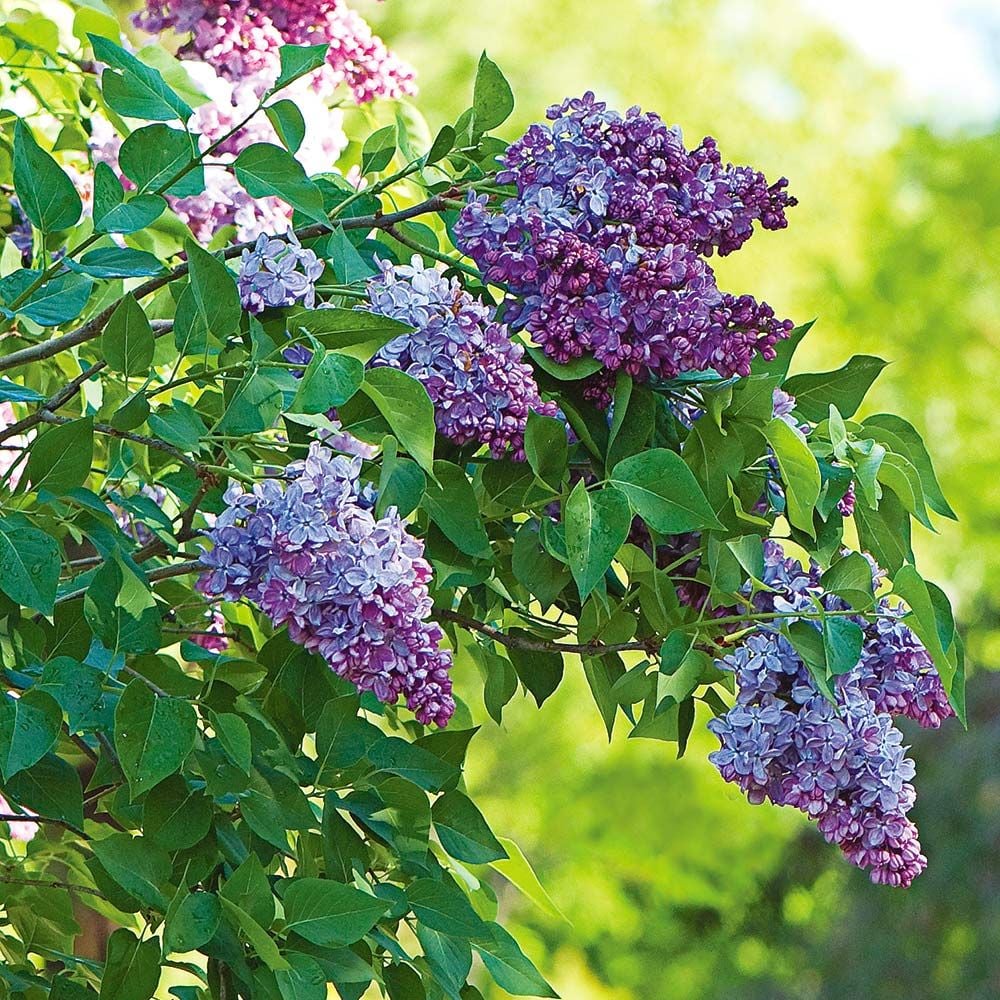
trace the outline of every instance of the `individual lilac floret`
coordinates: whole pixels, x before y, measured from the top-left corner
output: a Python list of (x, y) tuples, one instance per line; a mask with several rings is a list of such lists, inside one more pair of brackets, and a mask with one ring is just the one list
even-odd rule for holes
[[(735, 674), (736, 705), (708, 726), (720, 740), (720, 749), (709, 755), (725, 780), (738, 784), (751, 802), (770, 801), (799, 809), (815, 821), (827, 841), (837, 844), (851, 863), (868, 870), (873, 882), (906, 887), (926, 866), (915, 827), (906, 815), (915, 803), (914, 766), (892, 717), (904, 714), (924, 726), (935, 727), (953, 712), (926, 650), (901, 619), (904, 612), (881, 599), (874, 623), (858, 619), (864, 628), (864, 643), (858, 665), (832, 680), (833, 702), (821, 692), (813, 675), (789, 641), (772, 628), (753, 633), (716, 665)], [(786, 556), (776, 541), (765, 542), (763, 581), (772, 589), (753, 595), (756, 609), (791, 614), (818, 609), (841, 612), (845, 607), (840, 598), (822, 593), (817, 566), (805, 567)]]
[(226, 621), (220, 610), (216, 606), (206, 610), (205, 617), (207, 621), (202, 630), (191, 636), (192, 642), (210, 652), (219, 654), (226, 651), (230, 642), (224, 634), (226, 630)]
[(437, 430), (460, 446), (474, 441), (486, 445), (497, 458), (511, 450), (516, 460), (524, 460), (523, 441), (529, 411), (555, 417), (558, 411), (554, 403), (542, 401), (530, 366), (523, 362), (524, 348), (510, 338), (507, 328), (494, 320), (492, 311), (467, 293), (456, 279), (449, 280), (435, 268), (425, 268), (420, 257), (415, 255), (410, 265), (382, 264), (382, 273), (368, 282), (371, 311), (413, 326), (413, 331), (388, 342), (375, 356), (372, 365), (396, 367), (422, 382), (434, 404)]
[(294, 232), (290, 229), (284, 237), (269, 237), (263, 234), (258, 237), (253, 249), (243, 249), (238, 285), (242, 305), (249, 313), (261, 313), (264, 309), (288, 306), (300, 302), (308, 308), (315, 306), (315, 282), (322, 275), (324, 264), (311, 249), (303, 248)]
[(791, 322), (776, 319), (771, 307), (750, 297), (721, 293), (705, 257), (736, 251), (750, 236), (756, 223), (773, 230), (786, 226), (785, 209), (796, 202), (785, 193), (785, 179), (769, 186), (761, 173), (723, 164), (713, 139), (687, 151), (678, 130), (633, 107), (623, 117), (589, 94), (548, 109), (549, 124), (535, 124), (504, 153), (497, 180), (517, 189), (497, 213), (490, 209), (486, 196), (471, 196), (455, 227), (457, 245), (475, 260), (489, 280), (506, 287), (511, 297), (504, 318), (514, 326), (526, 329), (535, 343), (560, 364), (590, 353), (612, 371), (621, 370), (633, 376), (670, 378), (684, 371), (713, 369), (724, 376), (747, 375), (754, 356), (774, 357), (774, 344), (792, 330)]
[(856, 502), (855, 482), (852, 480), (849, 484), (843, 496), (837, 503), (837, 511), (844, 517), (849, 517), (853, 515)]
[(445, 726), (453, 713), (450, 652), (438, 648), (444, 632), (430, 618), (432, 603), (427, 586), (432, 570), (423, 557), (423, 543), (409, 535), (394, 507), (376, 519), (373, 491), (359, 482), (362, 459), (334, 456), (330, 450), (314, 442), (306, 459), (287, 466), (284, 484), (274, 479), (259, 481), (250, 492), (232, 484), (225, 495), (227, 506), (208, 535), (214, 547), (202, 557), (208, 569), (197, 585), (204, 594), (229, 601), (250, 599), (278, 626), (287, 625), (291, 640), (322, 656), (337, 674), (389, 704), (402, 695), (420, 722)]

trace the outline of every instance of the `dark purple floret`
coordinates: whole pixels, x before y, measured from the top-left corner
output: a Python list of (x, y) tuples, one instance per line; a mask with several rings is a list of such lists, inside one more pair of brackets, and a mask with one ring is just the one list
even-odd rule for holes
[(591, 353), (611, 371), (622, 370), (636, 377), (671, 377), (683, 371), (713, 369), (726, 376), (748, 374), (753, 356), (773, 357), (774, 344), (791, 331), (791, 322), (777, 320), (769, 306), (750, 297), (722, 294), (704, 257), (737, 251), (752, 234), (756, 222), (771, 230), (786, 226), (785, 209), (796, 202), (785, 193), (785, 179), (769, 186), (763, 175), (747, 167), (724, 165), (712, 138), (689, 152), (676, 128), (668, 128), (658, 116), (632, 108), (622, 117), (588, 94), (549, 109), (549, 124), (535, 124), (504, 153), (497, 181), (515, 186), (517, 194), (494, 213), (485, 196), (471, 196), (456, 226), (457, 243), (490, 278), (511, 292), (507, 318), (560, 363)]

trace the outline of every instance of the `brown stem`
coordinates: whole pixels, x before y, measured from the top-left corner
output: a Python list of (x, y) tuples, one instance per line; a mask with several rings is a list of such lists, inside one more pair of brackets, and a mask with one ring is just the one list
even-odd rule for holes
[(0, 883), (42, 888), (52, 888), (59, 889), (96, 896), (102, 899), (107, 899), (101, 892), (93, 888), (77, 884), (54, 880), (45, 880), (31, 879), (7, 875), (6, 873), (0, 873)]
[(13, 813), (0, 813), (0, 821), (9, 823), (14, 822), (31, 822), (41, 824), (60, 826), (71, 831), (77, 835), (87, 838), (87, 834), (74, 824), (65, 820), (26, 813), (25, 814)]

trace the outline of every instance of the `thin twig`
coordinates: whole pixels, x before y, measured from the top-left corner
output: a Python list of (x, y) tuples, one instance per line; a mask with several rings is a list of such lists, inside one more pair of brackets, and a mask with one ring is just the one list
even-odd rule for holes
[(0, 872), (0, 883), (42, 888), (51, 888), (92, 895), (102, 899), (108, 899), (97, 889), (77, 884), (53, 880), (40, 880), (11, 876)]

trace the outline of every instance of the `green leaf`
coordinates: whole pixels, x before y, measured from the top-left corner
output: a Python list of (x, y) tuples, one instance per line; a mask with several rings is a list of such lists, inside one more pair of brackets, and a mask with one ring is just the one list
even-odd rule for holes
[(884, 360), (873, 356), (855, 355), (841, 368), (835, 371), (797, 375), (787, 380), (783, 388), (796, 399), (796, 410), (811, 422), (819, 422), (827, 417), (830, 404), (834, 404), (844, 418), (848, 419), (854, 415), (872, 384), (887, 364)]
[(555, 361), (538, 348), (528, 347), (526, 352), (535, 364), (548, 374), (561, 381), (576, 381), (587, 377), (599, 371), (604, 367), (602, 363), (592, 356), (586, 355), (571, 360), (564, 364)]
[(442, 845), (453, 858), (473, 864), (482, 864), (508, 858), (508, 854), (495, 836), (476, 805), (466, 796), (458, 791), (449, 791), (437, 799), (432, 807), (432, 819)]
[(105, 279), (155, 276), (164, 273), (165, 268), (153, 254), (129, 247), (104, 247), (83, 254), (78, 263), (67, 258), (66, 265), (72, 270), (92, 277)]
[(210, 339), (220, 342), (238, 331), (242, 315), (242, 310), (235, 278), (223, 262), (190, 239), (185, 244), (189, 265), (190, 280), (177, 305), (174, 334), (176, 346), (183, 353), (201, 352)]
[(526, 522), (517, 529), (511, 559), (511, 566), (516, 580), (529, 590), (545, 609), (552, 604), (570, 581), (570, 572), (567, 566), (549, 553), (543, 544), (537, 526), (531, 522)]
[(564, 522), (566, 530), (566, 544), (570, 568), (583, 601), (604, 576), (618, 550), (628, 537), (632, 518), (628, 498), (617, 489), (610, 487), (590, 493), (581, 479), (564, 503)]
[(364, 366), (361, 361), (347, 355), (330, 352), (316, 351), (307, 366), (291, 408), (291, 412), (322, 413), (344, 404), (358, 391), (364, 379)]
[[(842, 597), (860, 611), (871, 604), (873, 591), (873, 579), (871, 566), (861, 553), (852, 552), (832, 565), (821, 577), (821, 584), (824, 590)], [(860, 596), (860, 604), (856, 602)]]
[(128, 375), (147, 375), (150, 369), (155, 348), (155, 343), (151, 326), (143, 310), (130, 292), (122, 300), (106, 326), (101, 339), (101, 350), (110, 370)]
[(860, 626), (854, 622), (842, 617), (830, 617), (823, 620), (823, 642), (827, 669), (830, 674), (837, 675), (848, 673), (856, 667), (860, 659), (864, 640), (864, 634)]
[(917, 518), (925, 527), (934, 530), (928, 515), (920, 477), (915, 467), (905, 457), (890, 452), (885, 454), (878, 468), (877, 477), (880, 482), (891, 488), (905, 508)]
[(104, 972), (101, 982), (100, 1000), (150, 1000), (156, 991), (160, 976), (160, 948), (157, 938), (150, 938), (142, 942), (129, 930), (120, 928), (113, 932), (108, 940)]
[(303, 76), (319, 68), (324, 64), (330, 44), (306, 45), (286, 45), (279, 47), (280, 71), (277, 79), (268, 94), (273, 94)]
[(88, 624), (107, 649), (112, 652), (150, 652), (159, 648), (161, 619), (159, 611), (144, 580), (140, 580), (132, 569), (117, 560), (105, 562), (96, 572), (87, 590), (84, 601), (84, 613)]
[(89, 842), (94, 854), (109, 876), (130, 895), (144, 905), (165, 912), (169, 903), (162, 888), (169, 882), (172, 867), (167, 852), (153, 845), (146, 837), (133, 837), (126, 833), (113, 833), (109, 837)]
[[(50, 327), (70, 322), (79, 316), (88, 302), (93, 286), (92, 280), (86, 276), (66, 272), (48, 280), (15, 309), (17, 313), (26, 317), (41, 326)], [(34, 270), (16, 271), (0, 282), (0, 294), (6, 302), (11, 303), (28, 289), (41, 272)]]
[(418, 922), (416, 929), (416, 936), (423, 950), (425, 959), (436, 981), (446, 993), (450, 1000), (463, 1000), (460, 993), (471, 968), (472, 960), (471, 948), (467, 942), (436, 931)]
[(424, 165), (430, 165), (438, 162), (450, 153), (454, 147), (456, 135), (454, 128), (446, 123), (439, 131), (424, 158)]
[(486, 924), (487, 933), (473, 941), (473, 945), (493, 979), (502, 989), (515, 996), (544, 997), (554, 997), (558, 996), (540, 974), (530, 960), (525, 956), (512, 936), (496, 923), (490, 922)]
[(491, 551), (489, 542), (471, 483), (463, 470), (449, 462), (438, 460), (433, 465), (434, 480), (427, 482), (421, 503), (444, 534), (460, 551), (477, 558), (490, 558)]
[(160, 194), (164, 193), (177, 197), (199, 195), (205, 188), (204, 169), (201, 163), (179, 176), (197, 158), (199, 153), (194, 135), (160, 124), (139, 128), (126, 137), (119, 151), (119, 164), (123, 173), (137, 184), (139, 195)]
[(396, 151), (397, 145), (397, 130), (395, 125), (387, 125), (370, 134), (363, 144), (361, 169), (363, 175), (380, 172), (389, 166)]
[(408, 886), (406, 891), (407, 899), (414, 914), (421, 923), (434, 930), (461, 938), (473, 938), (483, 933), (484, 923), (472, 907), (464, 893), (452, 882), (427, 878), (418, 878)]
[(565, 423), (555, 418), (540, 414), (533, 410), (529, 410), (527, 420), (524, 444), (525, 455), (531, 468), (542, 481), (558, 490), (567, 467), (568, 455), (568, 443)]
[(870, 434), (894, 452), (905, 457), (918, 471), (928, 505), (936, 512), (943, 516), (955, 519), (956, 515), (945, 498), (938, 482), (931, 459), (921, 437), (914, 427), (903, 419), (892, 414), (877, 414), (866, 418), (862, 425), (866, 433)]
[(256, 954), (267, 967), (275, 972), (288, 970), (291, 966), (282, 956), (273, 939), (249, 914), (223, 894), (219, 898), (222, 909), (244, 933)]
[(801, 434), (779, 418), (775, 418), (764, 427), (763, 432), (775, 453), (785, 491), (788, 518), (791, 524), (813, 537), (813, 512), (821, 490), (821, 474), (816, 460)]
[(458, 769), (444, 761), (431, 752), (398, 737), (386, 736), (371, 746), (367, 752), (367, 757), (377, 770), (395, 774), (406, 779), (426, 791), (436, 792), (448, 785), (456, 783), (459, 775)]
[(209, 719), (228, 758), (246, 774), (250, 774), (252, 759), (252, 743), (248, 724), (237, 714), (209, 712)]
[(241, 435), (270, 429), (281, 412), (284, 398), (281, 387), (272, 379), (258, 370), (254, 370), (240, 384), (234, 393), (224, 414), (217, 426), (217, 430), (222, 433)]
[(210, 892), (196, 892), (185, 895), (177, 907), (168, 913), (164, 936), (164, 954), (184, 953), (200, 949), (212, 939), (218, 929), (221, 919), (221, 905), (218, 897)]
[(658, 448), (649, 450), (621, 461), (612, 469), (611, 482), (627, 496), (634, 511), (656, 532), (671, 534), (700, 529), (722, 528), (705, 495), (690, 469), (680, 456), (668, 449)]
[(53, 611), (61, 566), (60, 547), (52, 537), (34, 528), (15, 524), (9, 521), (0, 521), (0, 590), (20, 605), (50, 616)]
[(903, 565), (893, 576), (893, 593), (901, 597), (911, 609), (911, 614), (905, 619), (906, 623), (921, 641), (932, 658), (945, 690), (950, 694), (957, 669), (957, 659), (948, 656), (941, 639), (936, 608), (927, 584), (912, 565)]
[(858, 531), (860, 548), (871, 554), (878, 564), (891, 575), (895, 574), (905, 562), (913, 562), (913, 554), (910, 542), (911, 533), (909, 515), (893, 492), (887, 488), (884, 492), (877, 510), (870, 509), (861, 504), (856, 505), (854, 516)]
[(302, 114), (298, 107), (293, 101), (285, 99), (279, 101), (265, 109), (265, 113), (277, 136), (290, 153), (294, 154), (300, 147), (305, 137), (306, 131), (306, 124)]
[(315, 944), (323, 946), (351, 944), (361, 939), (389, 909), (389, 904), (362, 891), (328, 879), (298, 878), (292, 881), (284, 895), (284, 904), (287, 929)]
[(42, 402), (46, 397), (31, 388), (0, 378), (0, 402), (20, 402), (33, 403)]
[(361, 389), (372, 401), (387, 422), (400, 443), (427, 473), (434, 475), (434, 462), (433, 457), (435, 429), (433, 405), (423, 384), (405, 373), (389, 367), (378, 367), (367, 372)]
[(82, 202), (71, 179), (59, 166), (53, 157), (38, 146), (30, 130), (21, 119), (16, 119), (14, 129), (13, 180), (19, 203), (25, 214), (35, 227), (47, 233), (60, 231), (75, 225), (82, 215)]
[(5, 694), (0, 702), (0, 771), (6, 780), (36, 764), (54, 747), (62, 724), (62, 711), (57, 702), (47, 693), (31, 689), (17, 699)]
[(375, 270), (370, 260), (362, 257), (342, 226), (338, 225), (327, 239), (326, 246), (326, 255), (338, 281), (348, 285), (363, 281), (374, 274)]
[(270, 143), (254, 143), (242, 151), (235, 161), (234, 168), (237, 179), (251, 197), (258, 198), (277, 196), (301, 213), (314, 221), (327, 222), (322, 192), (307, 176), (302, 166), (287, 150)]
[(789, 640), (805, 664), (818, 688), (827, 700), (834, 704), (838, 703), (829, 682), (829, 673), (826, 656), (826, 648), (823, 633), (810, 622), (803, 620), (795, 620), (788, 625), (787, 632)]
[(291, 953), (286, 957), (291, 968), (275, 972), (275, 978), (282, 1000), (325, 1000), (328, 996), (325, 973), (317, 960), (307, 955), (299, 953)]
[[(538, 707), (555, 691), (562, 679), (564, 668), (562, 655), (556, 652), (518, 648), (510, 648), (508, 654), (518, 677), (535, 699)], [(525, 639), (534, 638), (524, 629), (511, 629), (508, 634)]]
[(325, 797), (321, 830), (323, 843), (323, 857), (327, 877), (346, 883), (353, 880), (355, 867), (364, 871), (369, 865), (368, 851), (364, 841), (356, 831), (340, 814), (337, 809), (338, 798), (336, 792), (331, 792)]
[(40, 679), (36, 684), (36, 689), (52, 695), (68, 717), (68, 728), (71, 733), (94, 727), (97, 720), (103, 696), (104, 672), (67, 656), (58, 656), (46, 662)]
[(173, 851), (191, 848), (209, 833), (212, 821), (212, 803), (204, 792), (189, 785), (181, 775), (175, 773), (158, 784), (146, 797), (143, 807), (143, 827), (149, 837), (159, 845)]
[(251, 852), (247, 857), (224, 883), (220, 891), (222, 898), (239, 907), (257, 924), (263, 927), (270, 927), (275, 915), (275, 903), (268, 878), (257, 855)]
[(75, 768), (54, 754), (48, 754), (32, 767), (15, 775), (5, 786), (4, 793), (11, 800), (41, 815), (64, 820), (79, 828), (83, 828), (83, 795), (79, 776)]
[(134, 799), (180, 769), (194, 745), (197, 726), (196, 714), (190, 704), (180, 699), (155, 695), (141, 678), (134, 678), (120, 697), (115, 713), (115, 747)]
[[(134, 196), (127, 201), (123, 200), (123, 190), (120, 183), (106, 163), (99, 163), (96, 168), (95, 177), (95, 197), (94, 220), (95, 231), (103, 233), (115, 233), (128, 234), (147, 228), (155, 222), (166, 208), (166, 203), (161, 196), (151, 194)], [(109, 175), (118, 189), (119, 199), (115, 201), (109, 200), (99, 206), (97, 199), (98, 182), (97, 178)], [(102, 175), (102, 167), (107, 173)]]
[(290, 336), (295, 336), (304, 331), (315, 337), (328, 348), (341, 352), (349, 353), (363, 361), (368, 361), (378, 349), (398, 337), (412, 332), (412, 328), (402, 322), (377, 315), (363, 310), (337, 307), (333, 308), (309, 310), (298, 308), (289, 311), (287, 327)]
[(497, 65), (483, 52), (480, 59), (474, 86), (473, 111), (475, 129), (482, 134), (500, 125), (510, 117), (514, 107), (514, 97), (510, 86)]
[(53, 427), (39, 436), (32, 444), (24, 476), (36, 492), (44, 489), (56, 495), (64, 495), (84, 482), (89, 474), (93, 458), (93, 419), (88, 417)]
[(614, 399), (614, 414), (609, 435), (606, 468), (612, 468), (619, 462), (643, 450), (653, 434), (657, 403), (654, 394), (645, 386), (636, 385), (629, 376), (619, 373), (616, 379)]
[(376, 727), (358, 715), (359, 705), (357, 697), (352, 694), (331, 699), (325, 703), (316, 726), (316, 742), (318, 773), (317, 780), (324, 784), (335, 784), (340, 771), (355, 765), (363, 758), (371, 745), (383, 735)]
[(155, 121), (179, 120), (185, 124), (194, 111), (166, 83), (159, 72), (143, 63), (124, 49), (105, 38), (94, 34), (88, 34), (96, 59), (121, 72), (117, 74), (110, 69), (105, 70), (102, 79), (104, 98), (114, 111), (123, 116)]

